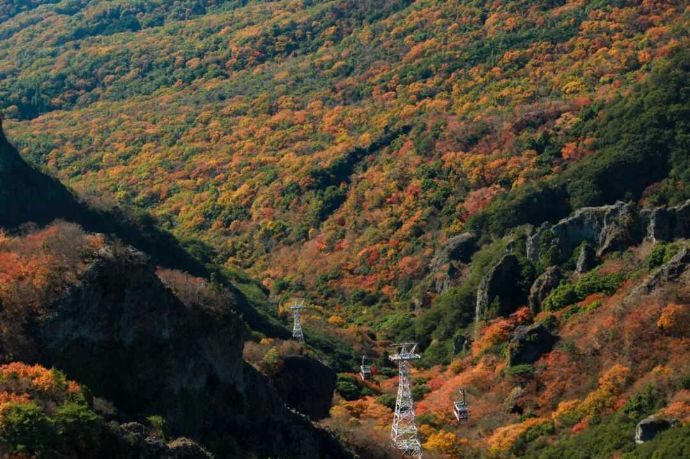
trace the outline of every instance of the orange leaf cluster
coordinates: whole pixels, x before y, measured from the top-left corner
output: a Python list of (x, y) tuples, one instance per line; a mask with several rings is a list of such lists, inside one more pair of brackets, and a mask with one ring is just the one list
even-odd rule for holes
[(531, 429), (537, 427), (542, 426), (552, 421), (544, 418), (530, 418), (520, 423), (499, 427), (488, 439), (489, 450), (494, 453), (506, 452), (510, 450), (517, 440)]
[(664, 307), (657, 322), (657, 327), (668, 334), (678, 336), (686, 336), (690, 335), (690, 305), (682, 304), (669, 304)]
[(443, 454), (452, 455), (457, 458), (460, 454), (462, 449), (468, 445), (469, 441), (466, 439), (458, 437), (455, 433), (442, 430), (438, 431), (438, 432), (431, 434), (423, 445), (425, 449)]

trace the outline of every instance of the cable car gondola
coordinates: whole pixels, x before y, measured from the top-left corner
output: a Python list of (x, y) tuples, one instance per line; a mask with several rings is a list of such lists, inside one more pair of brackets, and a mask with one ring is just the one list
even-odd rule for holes
[(372, 366), (369, 364), (367, 364), (367, 360), (366, 356), (362, 356), (362, 362), (360, 368), (360, 376), (363, 382), (364, 381), (372, 379)]
[(460, 388), (458, 400), (453, 402), (453, 411), (456, 418), (458, 422), (468, 422), (469, 416), (466, 400), (465, 390)]

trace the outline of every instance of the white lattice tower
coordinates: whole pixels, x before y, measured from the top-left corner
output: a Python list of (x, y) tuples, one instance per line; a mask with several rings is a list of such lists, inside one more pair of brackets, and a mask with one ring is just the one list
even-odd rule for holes
[(301, 323), (301, 311), (305, 309), (304, 302), (303, 300), (294, 300), (292, 305), (290, 309), (293, 311), (293, 332), (292, 334), (293, 338), (299, 340), (300, 342), (304, 342), (304, 337), (302, 328)]
[(416, 343), (402, 343), (400, 344), (395, 344), (396, 352), (388, 358), (392, 361), (398, 363), (399, 369), (399, 383), (394, 416), (391, 432), (391, 440), (394, 447), (402, 451), (404, 456), (417, 459), (421, 459), (422, 455), (422, 450), (415, 421), (415, 414), (411, 389), (410, 374), (410, 361), (421, 358), (415, 353)]

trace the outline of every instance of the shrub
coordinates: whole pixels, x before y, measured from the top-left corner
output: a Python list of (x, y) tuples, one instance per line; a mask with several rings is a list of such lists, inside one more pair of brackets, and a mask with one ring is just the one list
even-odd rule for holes
[(570, 427), (579, 422), (582, 418), (582, 413), (578, 406), (582, 403), (578, 400), (568, 400), (559, 403), (557, 409), (553, 412), (552, 417), (555, 423), (559, 427)]
[(263, 368), (268, 375), (274, 375), (279, 372), (283, 365), (283, 361), (276, 348), (272, 346), (266, 353), (263, 358), (262, 363)]
[(582, 276), (575, 284), (575, 291), (578, 297), (578, 301), (583, 299), (589, 295), (595, 293), (603, 293), (607, 295), (613, 294), (619, 287), (625, 278), (624, 274), (616, 273), (612, 273), (601, 275), (597, 271), (593, 271)]
[(591, 459), (608, 459), (622, 452), (627, 452), (635, 449), (635, 444), (632, 440), (636, 421), (623, 416), (615, 415), (598, 424), (590, 425), (575, 435), (560, 438), (554, 443), (548, 445), (538, 442), (527, 445), (524, 457), (538, 457), (542, 459), (560, 459), (564, 458)]
[(578, 302), (584, 299), (589, 295), (595, 293), (603, 293), (607, 295), (611, 295), (618, 289), (625, 278), (624, 274), (616, 273), (612, 273), (601, 275), (596, 270), (583, 276), (573, 284), (567, 281), (562, 281), (560, 285), (550, 293), (548, 297), (544, 300), (544, 309), (553, 311), (561, 309), (565, 306)]
[(154, 431), (158, 437), (165, 440), (167, 437), (167, 427), (165, 419), (159, 415), (154, 415), (147, 417), (147, 420), (152, 427), (153, 427)]
[(59, 406), (56, 410), (53, 418), (58, 435), (68, 440), (72, 447), (77, 446), (77, 449), (85, 451), (92, 450), (98, 446), (102, 427), (103, 427), (102, 420), (96, 413), (83, 403), (69, 401)]
[(51, 422), (42, 409), (33, 402), (27, 403), (10, 403), (3, 406), (0, 412), (0, 443), (6, 445), (13, 452), (27, 452), (31, 454), (39, 454), (48, 448), (52, 438), (52, 427)]
[(389, 408), (392, 410), (396, 409), (395, 408), (396, 400), (396, 394), (392, 393), (386, 393), (376, 398), (378, 399), (375, 400), (380, 404)]
[(512, 377), (521, 377), (526, 378), (531, 377), (534, 373), (534, 367), (529, 364), (521, 364), (515, 365), (510, 367), (506, 369), (507, 374)]
[(544, 301), (543, 306), (545, 310), (550, 311), (558, 310), (567, 305), (572, 304), (578, 301), (578, 297), (574, 285), (568, 282), (562, 282), (559, 286), (550, 293)]
[(442, 430), (430, 435), (424, 444), (424, 448), (428, 450), (457, 457), (461, 454), (461, 446), (467, 443), (467, 440), (459, 438), (455, 433)]
[(495, 455), (500, 455), (509, 451), (518, 446), (518, 442), (521, 438), (529, 433), (531, 429), (539, 428), (540, 433), (542, 429), (553, 430), (553, 424), (550, 420), (542, 418), (530, 418), (520, 423), (503, 426), (496, 429), (488, 440), (489, 448), (489, 452)]
[(424, 384), (414, 384), (411, 390), (414, 401), (418, 401), (424, 398), (424, 397), (427, 393), (432, 392), (430, 388)]
[(690, 306), (682, 304), (669, 304), (664, 307), (657, 322), (657, 327), (661, 330), (671, 335), (682, 336), (690, 334)]
[(680, 249), (678, 245), (674, 244), (658, 243), (653, 247), (651, 252), (646, 259), (646, 263), (649, 269), (654, 269), (662, 265), (670, 260), (673, 256), (677, 254)]
[(416, 420), (417, 424), (421, 426), (425, 424), (436, 428), (440, 427), (442, 423), (439, 423), (437, 416), (430, 412), (426, 412), (416, 416)]
[(652, 413), (657, 408), (665, 403), (662, 397), (653, 385), (647, 383), (643, 388), (643, 389), (632, 396), (621, 409), (621, 412), (634, 419), (640, 419)]
[(346, 400), (350, 401), (355, 400), (367, 395), (374, 395), (373, 391), (367, 387), (360, 384), (359, 379), (354, 375), (343, 373), (337, 374), (336, 391)]
[(597, 389), (593, 391), (586, 397), (581, 406), (582, 411), (586, 414), (592, 416), (599, 416), (611, 411), (614, 408), (617, 397), (621, 394), (629, 382), (631, 377), (631, 370), (623, 365), (617, 364), (608, 369), (599, 379)]

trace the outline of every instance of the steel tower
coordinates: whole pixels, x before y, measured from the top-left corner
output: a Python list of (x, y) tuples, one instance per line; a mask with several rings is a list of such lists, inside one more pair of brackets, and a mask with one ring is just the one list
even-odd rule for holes
[(293, 332), (292, 334), (293, 338), (298, 340), (303, 343), (304, 341), (304, 337), (302, 328), (301, 323), (301, 311), (305, 309), (304, 302), (303, 300), (294, 300), (293, 304), (290, 309), (293, 311)]
[(397, 352), (389, 357), (391, 361), (398, 363), (399, 369), (399, 383), (394, 416), (391, 432), (391, 440), (394, 447), (401, 450), (404, 456), (418, 459), (422, 459), (422, 450), (415, 421), (415, 414), (411, 390), (410, 375), (410, 360), (420, 359), (420, 355), (415, 353), (416, 343), (393, 344)]

